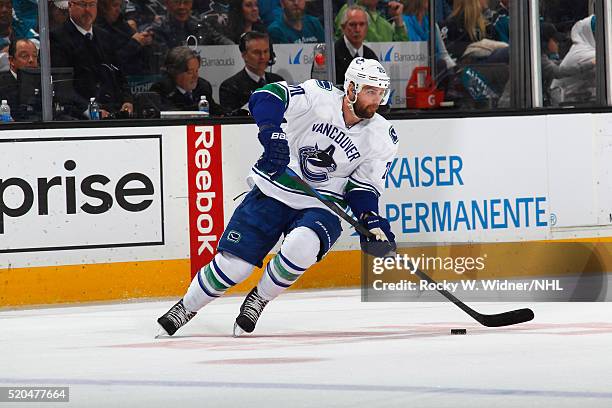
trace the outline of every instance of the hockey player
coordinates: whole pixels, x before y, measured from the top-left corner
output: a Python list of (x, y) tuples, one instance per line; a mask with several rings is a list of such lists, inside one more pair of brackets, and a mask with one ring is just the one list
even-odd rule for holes
[[(287, 166), (322, 195), (342, 206), (348, 205), (358, 220), (381, 240), (385, 240), (394, 248), (394, 235), (387, 220), (378, 214), (378, 199), (384, 187), (387, 172), (397, 151), (398, 138), (392, 124), (376, 113), (380, 104), (387, 104), (390, 80), (381, 64), (374, 59), (355, 58), (345, 73), (344, 93), (325, 81), (309, 80), (299, 85), (288, 85), (284, 82), (269, 84), (253, 93), (250, 99), (249, 108), (259, 128), (258, 138), (265, 151), (252, 169), (248, 179), (252, 189), (235, 211), (219, 242), (216, 254), (211, 262), (197, 273), (183, 298), (158, 320), (165, 333), (171, 335), (195, 316), (197, 311), (251, 274), (254, 266), (263, 266), (263, 260), (283, 234), (284, 238), (279, 252), (267, 264), (262, 278), (246, 297), (234, 324), (234, 336), (252, 332), (264, 307), (291, 285), (311, 266), (322, 259), (339, 237), (342, 229), (338, 217), (316, 199), (306, 194), (287, 174)], [(362, 249), (376, 256), (383, 256), (380, 245), (366, 245), (373, 240), (361, 235)]]

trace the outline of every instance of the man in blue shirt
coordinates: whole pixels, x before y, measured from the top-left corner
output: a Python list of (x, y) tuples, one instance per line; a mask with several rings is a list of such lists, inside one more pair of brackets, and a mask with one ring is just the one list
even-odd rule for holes
[(269, 33), (273, 43), (320, 43), (325, 41), (323, 27), (317, 18), (305, 14), (305, 0), (281, 0), (281, 5), (283, 9), (283, 15), (272, 23), (268, 28)]

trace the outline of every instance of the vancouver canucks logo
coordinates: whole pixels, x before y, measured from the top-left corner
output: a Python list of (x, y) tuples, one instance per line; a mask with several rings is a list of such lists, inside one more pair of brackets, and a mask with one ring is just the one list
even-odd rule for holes
[(335, 146), (331, 145), (324, 150), (319, 149), (317, 144), (314, 147), (310, 146), (301, 147), (299, 150), (300, 167), (303, 175), (307, 180), (314, 182), (323, 182), (329, 179), (328, 174), (336, 170), (337, 169), (337, 165), (333, 158)]

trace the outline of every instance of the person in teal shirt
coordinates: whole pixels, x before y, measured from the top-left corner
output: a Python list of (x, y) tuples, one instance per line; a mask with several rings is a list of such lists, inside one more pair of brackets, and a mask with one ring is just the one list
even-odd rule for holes
[[(407, 30), (410, 41), (430, 41), (430, 22), (428, 14), (429, 10), (429, 0), (414, 0), (411, 5), (406, 11), (406, 13), (403, 17)], [(455, 66), (455, 62), (450, 58), (442, 40), (440, 30), (437, 23), (435, 25), (435, 46), (436, 58), (439, 68), (451, 68)], [(445, 65), (439, 65), (442, 61)]]
[[(388, 14), (393, 23), (392, 24), (382, 15), (377, 11), (377, 5), (379, 0), (358, 0), (357, 3), (365, 8), (368, 14), (369, 18), (368, 32), (365, 41), (368, 42), (381, 42), (404, 41), (408, 41), (409, 39), (403, 17), (403, 11), (404, 7), (402, 3), (397, 1), (388, 1), (389, 10)], [(335, 19), (335, 37), (339, 39), (342, 35), (341, 20), (348, 6), (345, 4), (339, 11)]]
[(275, 20), (268, 28), (268, 31), (273, 43), (279, 44), (286, 43), (320, 43), (325, 41), (323, 27), (317, 18), (305, 14), (305, 0), (281, 0), (281, 5), (283, 9), (283, 15)]

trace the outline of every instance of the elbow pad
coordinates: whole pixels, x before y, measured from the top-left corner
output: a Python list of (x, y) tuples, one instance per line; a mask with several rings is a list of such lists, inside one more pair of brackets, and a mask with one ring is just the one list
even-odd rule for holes
[(264, 125), (272, 125), (278, 127), (280, 127), (284, 117), (285, 109), (285, 103), (275, 96), (267, 92), (256, 92), (251, 95), (249, 102), (249, 109), (258, 126), (260, 128)]

